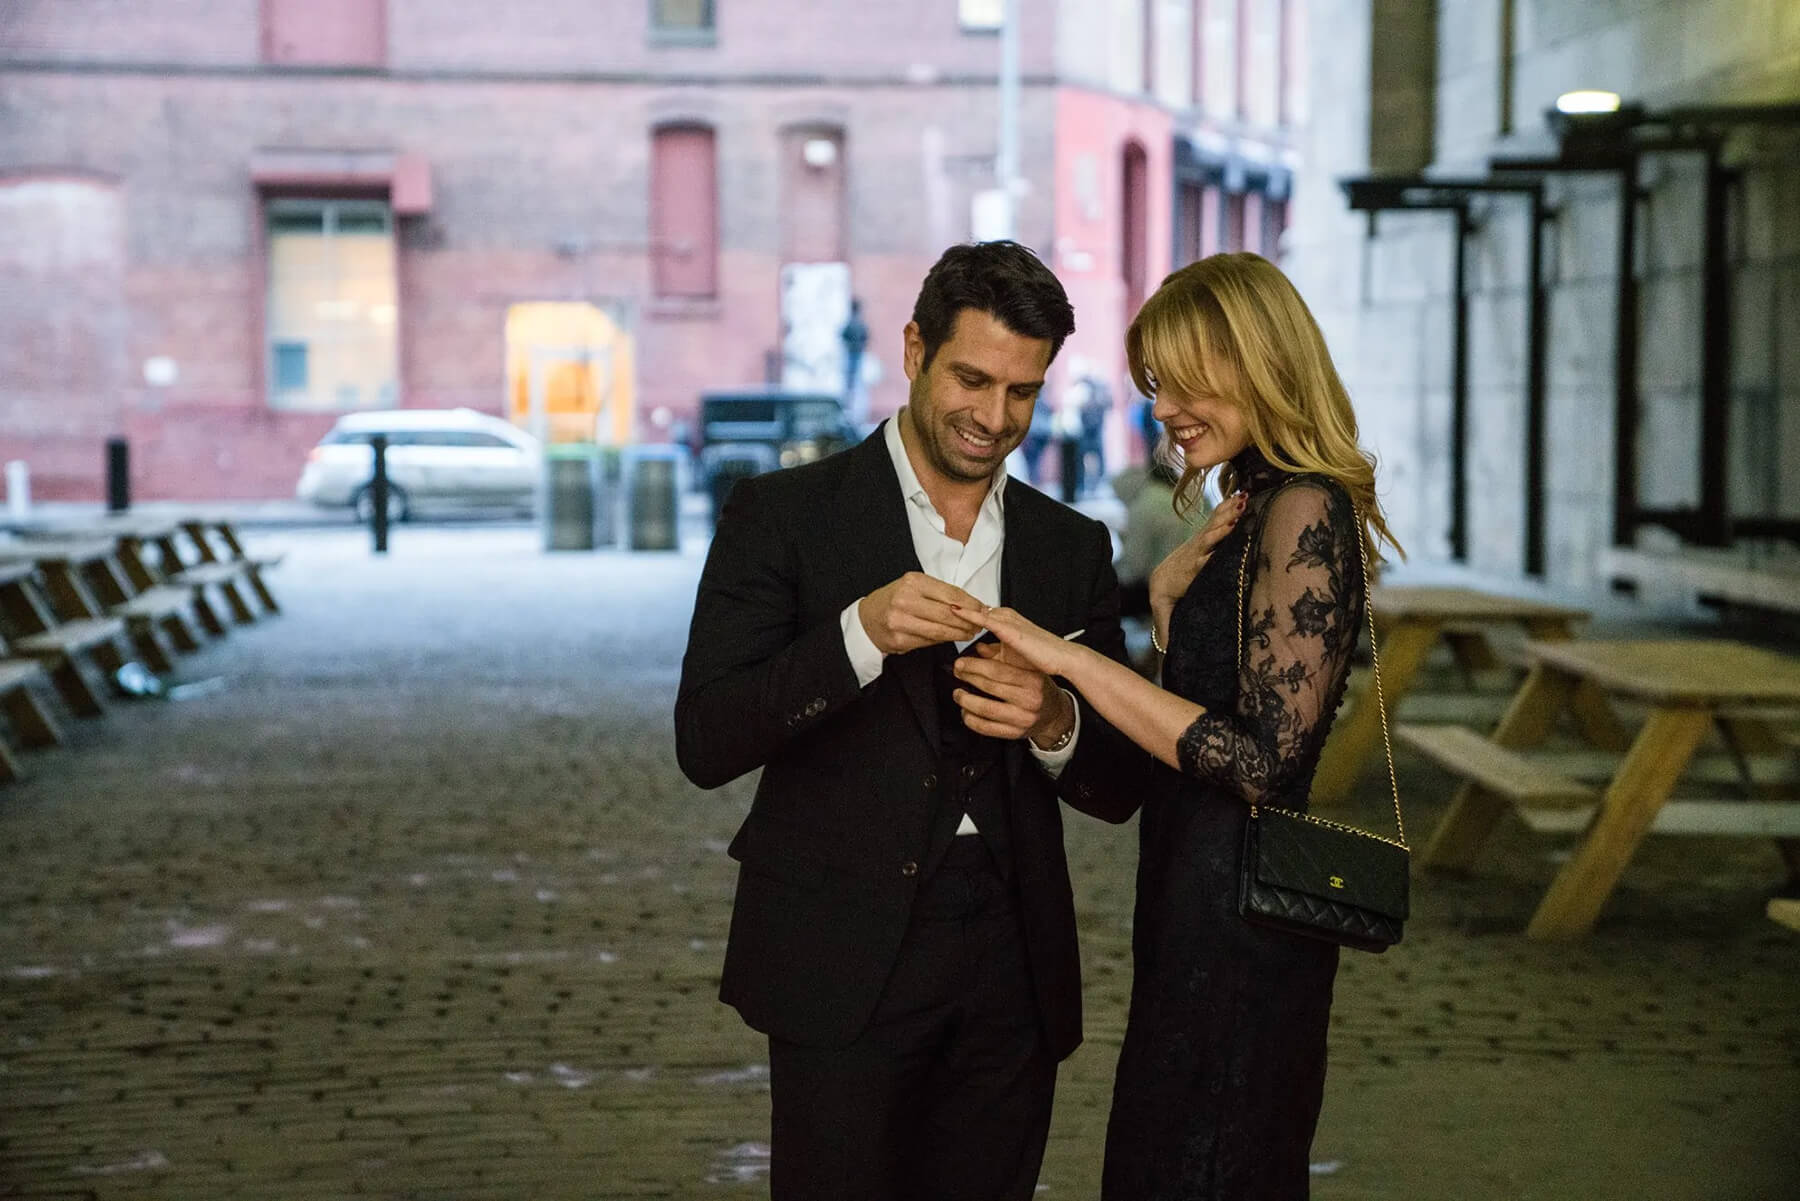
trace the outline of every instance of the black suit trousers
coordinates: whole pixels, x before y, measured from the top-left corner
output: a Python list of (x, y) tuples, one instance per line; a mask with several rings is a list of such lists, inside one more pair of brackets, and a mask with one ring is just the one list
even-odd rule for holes
[(772, 1159), (771, 1180), (773, 1201), (1025, 1201), (1034, 1191), (1049, 1126), (1056, 1062), (1042, 1035), (1016, 905), (980, 837), (958, 837), (919, 895), (891, 978), (869, 1026), (847, 1047), (826, 1049), (771, 1038)]

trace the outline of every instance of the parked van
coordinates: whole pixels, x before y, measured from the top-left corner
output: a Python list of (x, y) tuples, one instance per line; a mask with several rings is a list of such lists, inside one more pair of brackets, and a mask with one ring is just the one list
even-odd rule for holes
[(387, 437), (388, 520), (404, 521), (423, 505), (533, 508), (543, 469), (543, 452), (535, 437), (497, 417), (464, 408), (449, 410), (408, 409), (351, 413), (341, 418), (310, 453), (295, 491), (299, 498), (326, 507), (351, 506), (360, 522), (370, 520), (374, 504), (369, 490), (374, 462), (369, 440), (378, 433)]

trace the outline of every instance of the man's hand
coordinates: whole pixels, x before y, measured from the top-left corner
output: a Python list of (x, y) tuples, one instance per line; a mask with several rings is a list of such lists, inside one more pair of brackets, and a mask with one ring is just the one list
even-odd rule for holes
[(974, 656), (961, 656), (955, 664), (955, 674), (971, 688), (956, 690), (955, 699), (964, 712), (964, 725), (978, 734), (1009, 740), (1028, 737), (1039, 747), (1052, 745), (1073, 727), (1075, 716), (1070, 698), (1049, 676), (1018, 661), (1017, 653), (992, 643), (976, 646)]
[(858, 616), (866, 633), (882, 654), (897, 654), (940, 643), (974, 639), (983, 628), (954, 610), (955, 605), (973, 615), (982, 610), (981, 602), (966, 591), (920, 572), (911, 572), (862, 598), (858, 605)]

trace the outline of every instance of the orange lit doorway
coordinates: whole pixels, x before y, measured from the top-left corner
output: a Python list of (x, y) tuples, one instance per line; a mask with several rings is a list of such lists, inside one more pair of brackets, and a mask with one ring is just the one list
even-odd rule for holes
[(620, 317), (588, 302), (532, 302), (510, 305), (506, 320), (508, 418), (546, 443), (591, 443), (619, 447), (633, 441), (635, 418), (634, 338)]

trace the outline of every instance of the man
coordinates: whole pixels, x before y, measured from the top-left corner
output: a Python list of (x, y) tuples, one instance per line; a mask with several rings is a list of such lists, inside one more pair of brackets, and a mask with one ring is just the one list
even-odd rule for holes
[[(754, 804), (730, 848), (741, 865), (720, 996), (770, 1040), (773, 1195), (781, 1201), (1023, 1200), (1032, 1195), (1048, 1128), (1056, 1064), (1080, 1043), (1079, 965), (1056, 782), (1076, 745), (1117, 737), (1064, 690), (982, 642), (972, 615), (1001, 602), (1123, 658), (1107, 530), (1006, 475), (1004, 461), (1026, 433), (1047, 369), (1074, 323), (1062, 286), (1028, 249), (1002, 242), (952, 247), (928, 273), (904, 336), (910, 404), (857, 447), (816, 464), (741, 481), (729, 499), (701, 579), (676, 710), (678, 759), (689, 779), (708, 789), (762, 767)], [(1092, 787), (1067, 790), (1072, 804), (1100, 813)]]

